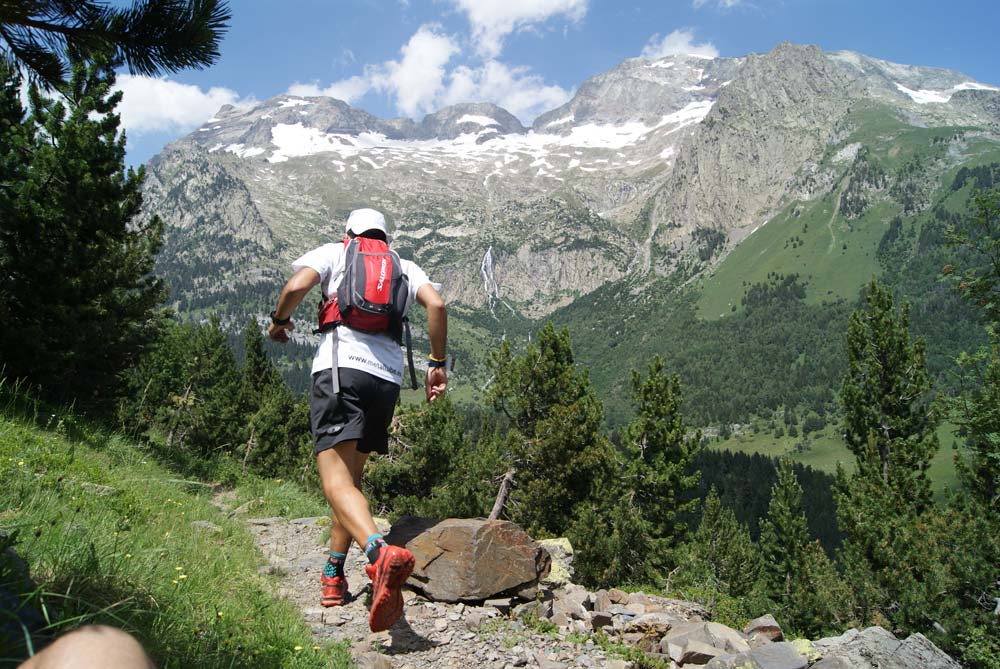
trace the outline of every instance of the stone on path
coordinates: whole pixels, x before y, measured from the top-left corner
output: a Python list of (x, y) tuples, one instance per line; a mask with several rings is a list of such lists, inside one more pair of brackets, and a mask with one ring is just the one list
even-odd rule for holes
[(416, 562), (409, 584), (421, 590), (431, 599), (446, 602), (483, 600), (508, 591), (518, 591), (535, 584), (548, 573), (551, 557), (517, 525), (508, 521), (473, 519), (450, 519), (439, 522), (411, 517), (403, 517), (394, 524), (386, 539), (391, 544), (404, 546), (414, 554)]

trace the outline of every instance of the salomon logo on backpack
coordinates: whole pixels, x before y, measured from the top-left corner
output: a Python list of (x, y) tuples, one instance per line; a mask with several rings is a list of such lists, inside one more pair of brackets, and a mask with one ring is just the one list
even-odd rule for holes
[(399, 257), (384, 241), (363, 237), (345, 238), (344, 273), (335, 294), (325, 297), (319, 308), (319, 332), (343, 325), (358, 330), (371, 333), (388, 333), (396, 342), (401, 342), (404, 322), (409, 306), (409, 279), (403, 274)]

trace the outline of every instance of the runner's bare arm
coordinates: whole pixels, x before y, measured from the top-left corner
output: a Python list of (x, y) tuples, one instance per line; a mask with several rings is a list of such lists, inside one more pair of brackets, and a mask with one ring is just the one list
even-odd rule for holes
[[(274, 318), (279, 320), (290, 319), (295, 309), (313, 287), (320, 282), (320, 274), (311, 268), (302, 268), (291, 277), (284, 287), (279, 297), (277, 306), (274, 312)], [(270, 339), (277, 342), (284, 343), (288, 341), (288, 331), (294, 330), (294, 325), (290, 320), (287, 324), (279, 325), (272, 322), (268, 329), (268, 335)]]
[[(431, 357), (442, 361), (446, 356), (447, 328), (447, 314), (444, 301), (432, 285), (425, 284), (418, 289), (416, 296), (417, 300), (427, 311), (428, 331), (431, 347)], [(444, 393), (447, 385), (447, 372), (444, 366), (428, 368), (425, 384), (425, 391), (428, 402), (432, 401)]]

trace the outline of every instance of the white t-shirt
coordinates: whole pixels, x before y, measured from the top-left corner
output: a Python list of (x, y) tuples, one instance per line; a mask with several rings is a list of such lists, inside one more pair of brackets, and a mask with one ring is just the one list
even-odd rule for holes
[[(402, 348), (387, 334), (366, 333), (347, 327), (339, 327), (322, 334), (312, 367), (312, 374), (333, 367), (334, 336), (337, 340), (337, 368), (351, 368), (367, 372), (379, 378), (401, 385), (404, 368)], [(343, 275), (345, 251), (343, 242), (326, 244), (310, 251), (294, 261), (292, 267), (294, 272), (308, 267), (319, 273), (324, 295), (330, 295), (335, 292)], [(425, 272), (412, 261), (401, 259), (402, 272), (409, 278), (410, 301), (412, 305), (419, 288), (426, 284), (430, 284), (438, 291), (441, 285), (431, 283)]]

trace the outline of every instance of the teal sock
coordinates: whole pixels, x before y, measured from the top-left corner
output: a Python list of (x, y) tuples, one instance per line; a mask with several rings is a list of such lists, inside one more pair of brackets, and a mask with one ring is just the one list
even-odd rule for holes
[(328, 560), (324, 567), (324, 576), (328, 578), (339, 577), (344, 577), (344, 563), (346, 558), (346, 554), (330, 551)]
[(378, 559), (381, 547), (386, 545), (382, 534), (377, 533), (368, 537), (364, 550), (365, 554), (368, 559), (370, 564), (374, 564)]

